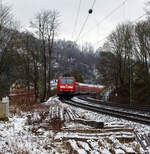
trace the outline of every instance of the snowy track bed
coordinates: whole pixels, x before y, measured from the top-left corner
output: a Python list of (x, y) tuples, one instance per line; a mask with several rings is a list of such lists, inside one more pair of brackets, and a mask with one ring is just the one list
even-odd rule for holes
[(87, 99), (86, 101), (81, 99), (79, 99), (76, 97), (74, 98), (70, 101), (65, 101), (69, 104), (79, 107), (81, 107), (88, 110), (103, 114), (110, 115), (116, 117), (125, 119), (136, 122), (145, 124), (150, 125), (150, 116), (147, 114), (140, 114), (142, 113), (132, 111), (132, 112), (124, 108), (122, 108), (114, 107), (110, 105), (111, 106), (106, 106), (105, 103), (101, 104), (100, 104), (96, 102), (87, 101), (89, 100)]
[(150, 117), (150, 112), (149, 108), (150, 106), (131, 106), (127, 104), (117, 104), (109, 102), (101, 101), (103, 100), (93, 99), (95, 98), (84, 96), (86, 97), (78, 97), (82, 100), (89, 101), (95, 103), (93, 104), (98, 104), (109, 108), (113, 108), (117, 110), (120, 110), (128, 112), (134, 112), (136, 115), (136, 113), (138, 114), (145, 115)]
[[(47, 102), (40, 105), (36, 105), (32, 112), (22, 112), (19, 114), (14, 115), (12, 112), (10, 116), (9, 121), (10, 122), (0, 123), (0, 152), (9, 154), (16, 153), (27, 153), (36, 154), (41, 153), (45, 154), (54, 153), (62, 153), (66, 154), (73, 153), (86, 154), (90, 153), (97, 154), (95, 153), (109, 154), (113, 153), (117, 154), (126, 153), (144, 153), (144, 150), (140, 144), (136, 139), (136, 134), (141, 135), (142, 133), (147, 134), (150, 132), (150, 127), (143, 125), (138, 124), (104, 115), (98, 114), (68, 105), (61, 102), (55, 97), (51, 97)], [(102, 122), (105, 124), (103, 129), (97, 128), (95, 126), (87, 125), (83, 122), (91, 120), (97, 123)], [(148, 142), (142, 142), (145, 144)], [(148, 149), (150, 153), (150, 148)]]

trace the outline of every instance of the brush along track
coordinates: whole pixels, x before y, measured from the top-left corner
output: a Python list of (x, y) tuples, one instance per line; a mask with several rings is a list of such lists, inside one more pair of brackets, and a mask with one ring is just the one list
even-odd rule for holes
[(150, 125), (150, 117), (142, 115), (135, 114), (119, 110), (111, 109), (109, 109), (105, 107), (103, 107), (97, 104), (96, 106), (94, 105), (92, 104), (94, 103), (84, 101), (84, 103), (81, 99), (81, 102), (72, 100), (64, 100), (65, 103), (78, 107), (79, 107), (95, 112), (103, 114), (105, 114), (119, 118), (125, 119), (127, 120), (136, 122), (148, 125)]

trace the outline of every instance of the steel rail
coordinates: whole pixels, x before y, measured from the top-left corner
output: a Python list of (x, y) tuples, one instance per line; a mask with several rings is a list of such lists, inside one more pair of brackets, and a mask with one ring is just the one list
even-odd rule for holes
[(91, 98), (87, 98), (87, 96), (83, 97), (85, 96), (80, 97), (82, 96), (77, 97), (82, 100), (89, 101), (95, 103), (95, 104), (99, 104), (112, 107), (120, 107), (118, 108), (133, 110), (134, 112), (139, 111), (137, 112), (141, 111), (139, 112), (149, 113), (150, 115), (150, 106), (143, 106), (145, 107), (138, 106), (134, 105), (136, 106), (132, 106), (125, 104), (119, 104), (115, 103), (107, 102), (101, 100), (97, 100), (92, 98), (90, 99)]
[(78, 107), (84, 108), (84, 109), (99, 113), (104, 114), (105, 114), (115, 117), (125, 119), (130, 121), (134, 121), (135, 122), (144, 124), (149, 125), (150, 125), (150, 117), (145, 116), (141, 115), (139, 115), (131, 113), (120, 111), (115, 110), (111, 109), (109, 109), (99, 106), (101, 107), (95, 106), (91, 105), (93, 104), (87, 104), (89, 103), (88, 101), (86, 105), (85, 103), (83, 104), (82, 102), (78, 102), (73, 100), (64, 100), (65, 103)]

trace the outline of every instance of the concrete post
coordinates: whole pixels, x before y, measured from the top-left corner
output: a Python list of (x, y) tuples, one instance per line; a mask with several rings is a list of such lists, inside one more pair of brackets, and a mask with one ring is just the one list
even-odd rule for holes
[(2, 98), (2, 102), (0, 104), (0, 118), (8, 118), (9, 112), (9, 97), (5, 96), (7, 97)]

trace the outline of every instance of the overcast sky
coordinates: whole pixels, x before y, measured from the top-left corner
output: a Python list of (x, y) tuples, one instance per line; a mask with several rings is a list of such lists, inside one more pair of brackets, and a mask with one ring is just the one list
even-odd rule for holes
[[(32, 18), (33, 19), (36, 13), (37, 12), (43, 9), (56, 9), (59, 11), (60, 15), (61, 26), (59, 31), (59, 35), (58, 38), (67, 39), (65, 40), (71, 39), (76, 40), (82, 26), (88, 14), (88, 11), (91, 7), (94, 0), (81, 0), (81, 6), (78, 20), (76, 28), (74, 32), (74, 26), (77, 13), (78, 6), (80, 0), (2, 0), (3, 2), (8, 4), (11, 5), (13, 12), (24, 28), (29, 26), (29, 22)], [(96, 2), (93, 9), (93, 12), (89, 17), (84, 29), (79, 38), (78, 43), (90, 42), (96, 48), (104, 43), (105, 39), (104, 38), (110, 34), (112, 30), (114, 30), (116, 26), (120, 23), (127, 21), (133, 21), (139, 17), (140, 16), (144, 14), (145, 3), (149, 0), (127, 0), (125, 4), (110, 16), (104, 20), (106, 16), (110, 14), (110, 12), (122, 4), (124, 0), (96, 0)], [(99, 41), (101, 42), (97, 43), (95, 43)], [(102, 24), (97, 24), (100, 23)]]

